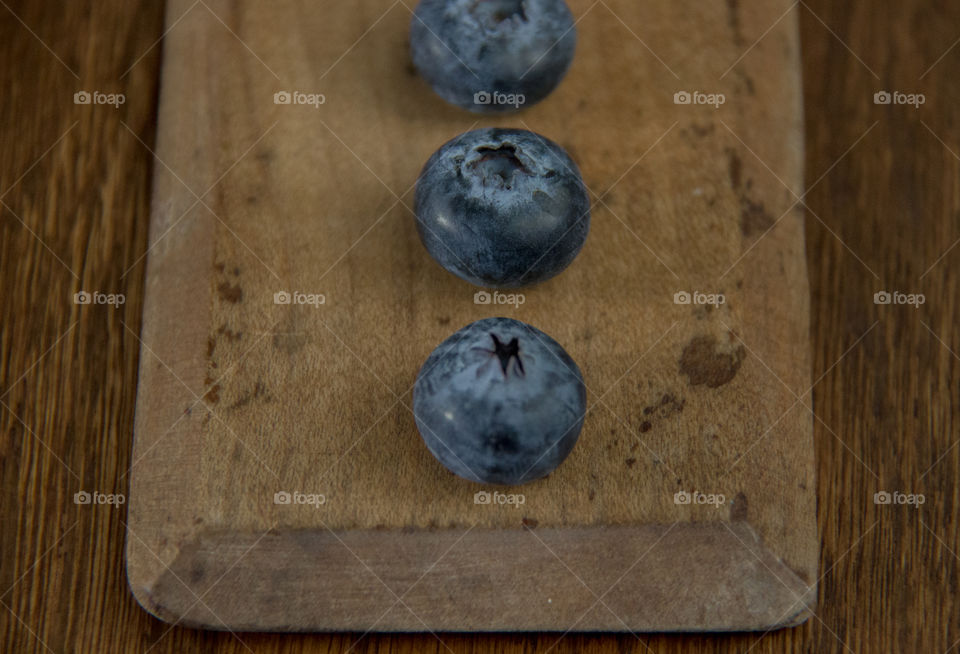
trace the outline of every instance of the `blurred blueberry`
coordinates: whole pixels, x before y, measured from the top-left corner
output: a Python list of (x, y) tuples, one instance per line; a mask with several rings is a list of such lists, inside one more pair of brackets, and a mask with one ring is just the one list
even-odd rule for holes
[(411, 21), (410, 44), (413, 62), (422, 76), (442, 98), (451, 103), (475, 112), (490, 113), (513, 111), (541, 100), (555, 88), (570, 66), (576, 45), (576, 32), (572, 15), (564, 0), (421, 0)]
[(557, 275), (572, 262), (586, 241), (590, 222), (590, 204), (577, 166), (562, 148), (546, 138), (526, 130), (486, 128), (464, 133), (445, 144), (427, 160), (416, 186), (415, 210), (419, 235), (427, 250), (440, 265), (460, 278), (480, 286), (508, 288), (538, 283)]
[(470, 324), (455, 332), (432, 352), (421, 368), (414, 387), (413, 405), (416, 424), (429, 450), (449, 470), (466, 479), (481, 483), (514, 485), (531, 481), (549, 474), (567, 457), (577, 440), (583, 424), (586, 407), (586, 391), (579, 368), (562, 347), (548, 335), (527, 324), (507, 318), (488, 318)]

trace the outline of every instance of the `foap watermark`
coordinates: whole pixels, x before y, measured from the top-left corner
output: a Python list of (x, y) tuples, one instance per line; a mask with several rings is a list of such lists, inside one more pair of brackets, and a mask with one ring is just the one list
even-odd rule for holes
[(74, 94), (73, 98), (74, 104), (81, 105), (110, 105), (117, 109), (126, 102), (126, 98), (124, 94), (120, 93), (105, 93), (98, 91), (79, 91)]
[(680, 305), (712, 305), (717, 306), (725, 303), (725, 296), (721, 293), (710, 294), (697, 291), (689, 292), (681, 290), (674, 294), (674, 303)]
[(726, 502), (724, 494), (703, 493), (696, 490), (690, 492), (682, 490), (674, 493), (674, 503), (678, 505), (711, 505), (718, 508)]
[(710, 105), (717, 109), (721, 105), (725, 104), (726, 99), (724, 94), (720, 93), (707, 93), (699, 91), (679, 91), (674, 93), (673, 100), (674, 104), (679, 105)]
[(511, 505), (515, 508), (519, 508), (519, 506), (525, 504), (525, 495), (521, 494), (507, 494), (496, 491), (492, 492), (483, 490), (474, 493), (474, 504), (483, 505)]
[(279, 505), (308, 505), (317, 508), (326, 503), (325, 495), (316, 493), (304, 493), (297, 491), (290, 492), (286, 491), (279, 491), (274, 494), (274, 504)]
[(97, 491), (90, 492), (82, 490), (75, 493), (73, 500), (76, 505), (110, 505), (117, 509), (125, 503), (125, 495), (119, 493), (115, 494), (108, 494)]
[(298, 291), (290, 292), (283, 290), (274, 293), (274, 304), (281, 305), (308, 305), (319, 306), (325, 304), (326, 299), (324, 294), (303, 293)]
[(874, 104), (881, 105), (908, 105), (913, 106), (916, 110), (921, 105), (925, 104), (925, 95), (921, 93), (906, 93), (899, 91), (887, 91), (883, 90), (874, 93), (873, 98)]
[(878, 305), (907, 305), (916, 308), (925, 303), (925, 295), (917, 293), (903, 293), (899, 291), (879, 291), (874, 294), (874, 303)]
[(504, 93), (497, 91), (479, 91), (474, 94), (474, 105), (495, 105), (512, 106), (518, 110), (525, 102), (525, 95), (517, 93)]
[(91, 304), (100, 305), (111, 305), (117, 308), (125, 303), (125, 294), (109, 294), (96, 291), (91, 292), (85, 291), (80, 291), (74, 294), (73, 299), (74, 303), (80, 305), (87, 305)]
[(495, 291), (491, 292), (483, 291), (479, 291), (474, 294), (474, 303), (480, 305), (502, 305), (506, 304), (511, 305), (516, 309), (525, 302), (525, 295), (520, 293), (514, 293), (506, 294)]
[(901, 505), (912, 506), (917, 510), (925, 501), (925, 496), (921, 494), (904, 493), (899, 491), (888, 492), (890, 491), (883, 491), (875, 492), (873, 500), (875, 505)]
[(317, 109), (326, 102), (325, 95), (317, 93), (307, 93), (299, 91), (279, 91), (274, 93), (273, 98), (274, 105), (303, 105), (312, 106)]

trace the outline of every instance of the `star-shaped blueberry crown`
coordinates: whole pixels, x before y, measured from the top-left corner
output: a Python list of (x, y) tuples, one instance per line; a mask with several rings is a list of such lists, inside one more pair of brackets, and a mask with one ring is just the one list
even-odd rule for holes
[(494, 333), (490, 334), (494, 344), (494, 348), (491, 353), (499, 359), (500, 365), (503, 373), (506, 378), (507, 372), (511, 359), (515, 359), (517, 368), (521, 375), (525, 374), (523, 364), (519, 354), (519, 342), (517, 337), (512, 338), (509, 342), (504, 345)]

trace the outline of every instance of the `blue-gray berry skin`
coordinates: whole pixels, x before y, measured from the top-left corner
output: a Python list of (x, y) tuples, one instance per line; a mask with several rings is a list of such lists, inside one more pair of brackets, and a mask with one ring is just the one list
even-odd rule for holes
[(414, 386), (413, 403), (416, 424), (430, 452), (448, 469), (463, 478), (480, 483), (515, 485), (541, 478), (553, 471), (569, 454), (577, 440), (583, 424), (586, 407), (586, 391), (579, 368), (562, 347), (542, 331), (519, 321), (507, 318), (488, 318), (471, 323), (454, 333), (433, 351), (422, 366)]
[(573, 58), (576, 44), (576, 33), (573, 17), (564, 0), (422, 0), (416, 8), (411, 21), (410, 44), (413, 63), (421, 75), (443, 99), (453, 104), (478, 113), (493, 113), (513, 111), (541, 100), (549, 94), (563, 78)]
[(445, 144), (427, 160), (416, 185), (415, 210), (420, 238), (431, 256), (448, 271), (476, 285), (495, 288), (512, 288), (538, 283), (557, 275), (571, 263), (584, 245), (590, 226), (590, 204), (578, 167), (559, 145), (533, 132), (516, 129), (483, 128), (463, 133)]

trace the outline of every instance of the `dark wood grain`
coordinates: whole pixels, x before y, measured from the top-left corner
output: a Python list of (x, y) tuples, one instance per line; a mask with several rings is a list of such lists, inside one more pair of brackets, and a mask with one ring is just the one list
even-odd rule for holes
[[(960, 569), (958, 403), (958, 276), (960, 225), (960, 75), (960, 6), (858, 2), (798, 4), (804, 62), (807, 139), (807, 242), (811, 289), (818, 517), (822, 542), (817, 616), (797, 629), (745, 635), (664, 636), (658, 635), (366, 636), (352, 651), (655, 652), (955, 652), (960, 644)], [(74, 505), (73, 494), (82, 489), (126, 493), (135, 394), (148, 207), (157, 87), (162, 11), (158, 3), (101, 2), (0, 4), (0, 200), (0, 457), (0, 601), (0, 650), (12, 652), (190, 651), (333, 652), (348, 650), (361, 634), (286, 636), (202, 632), (165, 625), (142, 612), (128, 591), (123, 573), (124, 509)], [(72, 94), (82, 89), (125, 92), (128, 101), (119, 109), (73, 105)], [(74, 305), (72, 294), (82, 289), (126, 294), (122, 308)], [(874, 105), (873, 94), (882, 89), (925, 93), (922, 107)], [(925, 494), (922, 508), (874, 505), (874, 493), (883, 490)], [(921, 308), (873, 304), (879, 290), (925, 294)], [(730, 30), (738, 30), (737, 2), (729, 2)]]

